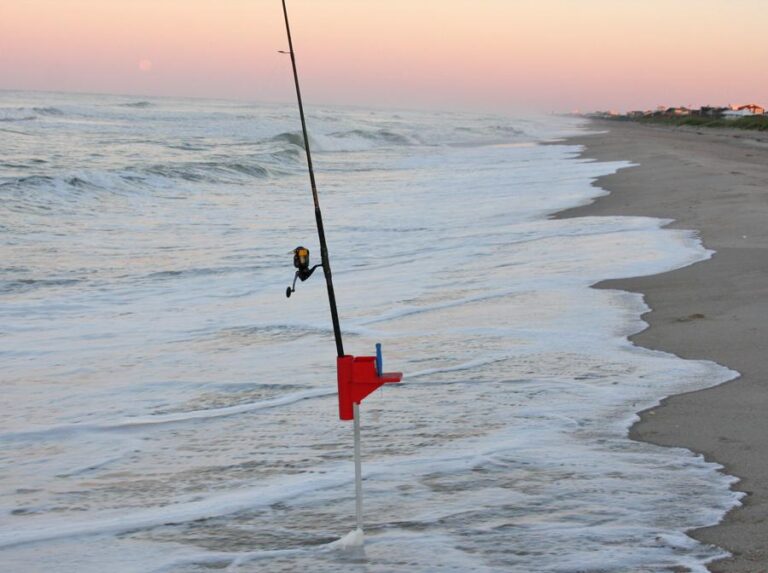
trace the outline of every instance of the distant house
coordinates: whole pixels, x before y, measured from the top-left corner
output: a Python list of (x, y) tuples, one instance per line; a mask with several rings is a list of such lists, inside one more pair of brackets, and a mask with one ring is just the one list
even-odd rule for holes
[(726, 119), (736, 119), (744, 117), (751, 117), (755, 115), (751, 110), (747, 109), (743, 109), (735, 110), (731, 109), (724, 111), (722, 117)]
[(747, 105), (738, 106), (735, 111), (749, 111), (753, 115), (764, 115), (766, 110), (762, 106), (755, 104), (745, 104)]
[(701, 116), (717, 118), (722, 117), (725, 111), (729, 110), (729, 108), (725, 107), (702, 106), (700, 110), (700, 114)]
[(671, 107), (666, 110), (665, 115), (678, 117), (691, 115), (691, 109), (684, 107)]

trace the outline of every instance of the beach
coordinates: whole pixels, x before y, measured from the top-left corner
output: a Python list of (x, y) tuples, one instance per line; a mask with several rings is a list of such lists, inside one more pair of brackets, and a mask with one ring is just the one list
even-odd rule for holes
[(685, 129), (615, 121), (593, 121), (590, 128), (600, 133), (568, 140), (585, 146), (584, 157), (605, 161), (628, 160), (637, 165), (597, 179), (594, 185), (610, 192), (589, 205), (562, 212), (557, 217), (616, 215), (645, 216), (672, 219), (671, 228), (697, 230), (706, 248), (716, 251), (712, 259), (659, 275), (601, 282), (595, 287), (642, 293), (651, 311), (644, 316), (650, 327), (630, 338), (635, 344), (692, 359), (711, 360), (741, 373), (738, 378), (713, 388), (666, 398), (661, 405), (645, 411), (630, 433), (633, 439), (665, 446), (688, 448), (725, 467), (723, 471), (742, 479), (734, 488), (745, 493), (742, 507), (732, 510), (719, 525), (689, 532), (695, 539), (727, 549), (734, 557), (709, 564), (712, 572), (755, 573), (768, 571), (768, 398), (764, 344), (768, 335), (768, 134), (750, 131)]
[(308, 115), (345, 346), (350, 355), (367, 356), (382, 342), (385, 369), (405, 372), (404, 382), (380, 390), (361, 405), (365, 562), (333, 545), (356, 524), (352, 426), (339, 420), (334, 340), (323, 281), (317, 274), (284, 297), (294, 275), (291, 250), (302, 244), (320, 261), (301, 134), (294, 105), (165, 98), (16, 92), (0, 94), (0, 117), (8, 148), (0, 164), (3, 267), (0, 271), (3, 377), (0, 458), (7, 462), (0, 476), (0, 570), (102, 572), (108, 562), (111, 573), (196, 572), (213, 567), (256, 572), (462, 571), (561, 573), (565, 571), (704, 571), (705, 564), (728, 555), (721, 547), (692, 540), (684, 532), (718, 523), (740, 498), (719, 466), (688, 450), (663, 448), (628, 438), (638, 411), (654, 406), (662, 396), (710, 387), (731, 379), (736, 372), (707, 360), (689, 360), (632, 345), (627, 338), (644, 327), (642, 295), (590, 287), (609, 278), (658, 275), (711, 257), (692, 231), (665, 228), (658, 218), (613, 216), (553, 219), (552, 214), (597, 200), (606, 193), (592, 183), (609, 173), (631, 174), (632, 149), (622, 148), (618, 162), (584, 159), (579, 144), (543, 144), (586, 133), (581, 119), (314, 107)]

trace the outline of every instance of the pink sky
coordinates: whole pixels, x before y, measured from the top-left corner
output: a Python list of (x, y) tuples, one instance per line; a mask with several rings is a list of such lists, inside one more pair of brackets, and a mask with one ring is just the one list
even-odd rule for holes
[[(551, 111), (645, 108), (661, 105), (756, 102), (768, 104), (768, 57), (768, 0), (288, 0), (304, 93), (308, 102), (407, 107), (468, 108), (502, 111), (522, 106)], [(262, 101), (290, 101), (293, 95), (288, 58), (276, 52), (286, 48), (280, 0), (0, 0), (0, 89), (44, 90), (233, 98)]]

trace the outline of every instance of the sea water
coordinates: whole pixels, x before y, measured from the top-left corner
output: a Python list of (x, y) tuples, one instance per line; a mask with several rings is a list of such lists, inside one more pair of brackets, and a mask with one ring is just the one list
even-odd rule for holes
[(664, 229), (662, 220), (638, 217), (551, 218), (553, 213), (603, 195), (594, 180), (631, 164), (582, 160), (579, 147), (552, 140), (584, 130), (578, 119), (311, 107), (308, 119), (346, 352), (373, 355), (375, 342), (383, 343), (385, 369), (405, 371), (404, 382), (378, 391), (362, 404), (365, 546), (346, 550), (333, 543), (355, 528), (351, 424), (337, 419), (334, 345), (324, 282), (320, 271), (286, 300), (293, 273), (291, 249), (304, 244), (320, 262), (304, 154), (295, 106), (214, 101), (3, 92), (0, 96), (0, 570), (32, 572), (369, 571), (652, 572), (684, 567), (696, 572), (725, 552), (687, 537), (686, 530), (715, 523), (739, 501), (730, 478), (692, 452), (633, 442), (626, 435), (637, 413), (667, 395), (722, 383), (736, 374), (711, 362), (692, 361), (634, 346), (626, 338), (646, 326), (639, 318), (647, 309), (640, 295), (589, 287), (602, 279), (656, 274), (710, 257), (693, 231)]

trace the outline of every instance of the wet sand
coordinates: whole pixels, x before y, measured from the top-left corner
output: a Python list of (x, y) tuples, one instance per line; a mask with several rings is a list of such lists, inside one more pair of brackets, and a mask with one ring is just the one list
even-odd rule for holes
[(575, 138), (569, 141), (585, 145), (584, 157), (602, 160), (629, 160), (639, 165), (600, 179), (594, 184), (611, 192), (590, 205), (566, 211), (557, 217), (596, 215), (640, 215), (676, 220), (670, 227), (698, 230), (706, 247), (717, 252), (712, 259), (676, 271), (648, 277), (606, 281), (596, 287), (642, 292), (651, 310), (644, 318), (651, 327), (631, 338), (638, 345), (670, 352), (685, 358), (712, 360), (742, 373), (739, 378), (714, 388), (671, 397), (644, 413), (631, 431), (632, 438), (665, 446), (682, 446), (703, 454), (709, 460), (723, 464), (727, 472), (742, 479), (734, 488), (747, 494), (742, 507), (731, 511), (719, 525), (690, 532), (695, 538), (727, 549), (734, 557), (709, 565), (712, 572), (745, 573), (768, 573), (768, 134), (741, 130), (689, 129), (611, 121), (593, 121), (592, 128), (609, 132)]

